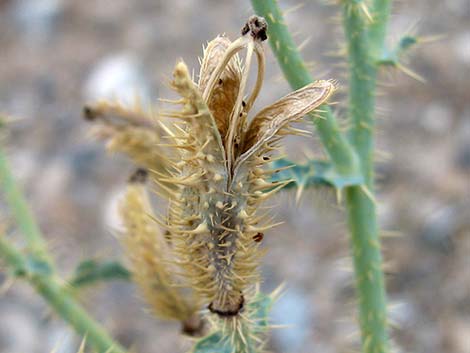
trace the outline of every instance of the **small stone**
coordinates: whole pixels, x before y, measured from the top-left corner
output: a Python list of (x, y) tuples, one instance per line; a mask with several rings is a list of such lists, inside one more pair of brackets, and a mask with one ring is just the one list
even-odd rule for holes
[(0, 316), (0, 351), (3, 352), (14, 353), (31, 352), (36, 351), (36, 344), (40, 339), (41, 335), (37, 325), (37, 321), (33, 314), (28, 310), (25, 304), (22, 308), (18, 302), (18, 304), (13, 302), (9, 303), (0, 302), (0, 312), (2, 313)]
[(452, 112), (450, 107), (445, 104), (437, 102), (432, 102), (426, 109), (422, 120), (421, 121), (423, 127), (429, 132), (435, 134), (442, 134), (446, 132), (450, 129), (452, 122)]
[(417, 316), (416, 308), (414, 306), (412, 302), (408, 301), (395, 301), (391, 299), (389, 302), (389, 309), (388, 311), (389, 315), (389, 319), (396, 325), (403, 328), (413, 326), (413, 321)]
[(300, 350), (308, 338), (309, 332), (312, 326), (312, 304), (303, 293), (292, 288), (288, 289), (273, 307), (272, 312), (273, 323), (280, 323), (287, 326), (281, 330), (273, 330), (274, 340), (280, 345), (280, 351), (296, 352)]
[(455, 39), (453, 40), (452, 44), (456, 58), (462, 62), (463, 64), (470, 65), (470, 31), (466, 31), (457, 35)]
[(452, 206), (446, 206), (448, 207), (443, 207), (436, 210), (429, 215), (425, 221), (425, 224), (422, 231), (422, 238), (427, 245), (436, 250), (446, 253), (452, 251), (452, 237), (454, 234), (458, 225), (457, 219), (458, 217), (458, 211), (456, 207)]
[(13, 18), (21, 31), (25, 36), (33, 42), (37, 40), (41, 42), (49, 37), (54, 32), (56, 25), (63, 10), (63, 0), (17, 0), (19, 1), (14, 1), (11, 9)]
[(119, 54), (102, 59), (94, 68), (86, 81), (83, 94), (88, 101), (93, 101), (105, 99), (116, 99), (122, 103), (127, 104), (134, 104), (138, 98), (144, 104), (150, 102), (150, 88), (148, 83), (137, 59), (133, 56), (129, 54)]

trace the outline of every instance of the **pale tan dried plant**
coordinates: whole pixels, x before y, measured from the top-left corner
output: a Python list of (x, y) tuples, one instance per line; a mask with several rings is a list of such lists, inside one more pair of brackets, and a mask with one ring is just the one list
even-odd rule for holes
[[(184, 62), (178, 62), (174, 70), (171, 86), (182, 98), (173, 102), (180, 107), (175, 110), (161, 111), (159, 115), (146, 113), (141, 109), (135, 110), (110, 102), (88, 105), (85, 114), (95, 122), (94, 134), (107, 141), (110, 149), (126, 153), (139, 165), (148, 169), (159, 192), (168, 202), (168, 213), (162, 217), (154, 217), (143, 185), (131, 185), (121, 210), (126, 226), (123, 242), (133, 264), (132, 271), (145, 296), (158, 315), (183, 320), (193, 315), (203, 303), (222, 320), (240, 316), (243, 312), (247, 290), (260, 281), (258, 270), (261, 255), (260, 244), (264, 232), (274, 226), (269, 218), (260, 212), (260, 204), (277, 192), (286, 182), (272, 183), (269, 178), (274, 171), (268, 168), (279, 147), (279, 142), (284, 135), (303, 133), (291, 125), (327, 101), (336, 87), (332, 81), (317, 81), (287, 95), (250, 118), (253, 105), (261, 89), (264, 78), (265, 62), (263, 42), (266, 38), (266, 23), (263, 18), (252, 16), (243, 29), (240, 37), (232, 43), (226, 36), (218, 36), (208, 44), (204, 51), (198, 82), (193, 81)], [(257, 77), (251, 92), (247, 92), (247, 83), (254, 56), (257, 62)], [(175, 284), (193, 289), (195, 295), (177, 290)], [(244, 49), (247, 53), (242, 61), (238, 55)], [(166, 233), (157, 228), (157, 223)]]

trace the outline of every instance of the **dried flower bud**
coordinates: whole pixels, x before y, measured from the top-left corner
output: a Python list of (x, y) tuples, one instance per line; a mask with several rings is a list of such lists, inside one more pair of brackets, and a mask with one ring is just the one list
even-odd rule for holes
[(166, 319), (178, 320), (184, 322), (191, 322), (195, 320), (199, 307), (198, 302), (191, 293), (175, 286), (178, 280), (174, 266), (170, 264), (172, 260), (172, 251), (164, 236), (153, 219), (153, 212), (144, 182), (145, 171), (138, 170), (132, 177), (120, 206), (120, 212), (124, 227), (120, 239), (130, 260), (133, 277), (156, 316)]
[[(334, 90), (334, 84), (328, 81), (319, 81), (290, 94), (272, 105), (260, 111), (248, 125), (246, 118), (261, 88), (264, 72), (264, 53), (261, 42), (265, 36), (265, 21), (259, 18), (250, 18), (242, 37), (231, 43), (225, 37), (218, 37), (208, 45), (203, 59), (199, 83), (194, 83), (185, 64), (180, 61), (175, 68), (172, 86), (182, 97), (182, 110), (167, 113), (174, 118), (180, 118), (177, 127), (168, 126), (167, 130), (179, 153), (180, 164), (171, 170), (171, 178), (157, 178), (157, 182), (171, 183), (178, 186), (170, 197), (168, 228), (171, 233), (185, 273), (193, 288), (210, 302), (209, 309), (222, 317), (236, 315), (243, 307), (244, 299), (243, 293), (248, 286), (259, 281), (257, 270), (261, 253), (259, 246), (260, 234), (273, 226), (265, 217), (258, 215), (259, 205), (285, 184), (271, 184), (267, 179), (269, 175), (261, 168), (271, 160), (266, 156), (275, 152), (278, 142), (283, 135), (290, 132), (289, 125), (324, 103)], [(259, 63), (256, 83), (247, 100), (243, 101), (252, 55), (256, 54)], [(237, 53), (246, 48), (247, 52), (245, 60), (241, 64)]]
[[(127, 153), (138, 163), (149, 169), (169, 202), (168, 213), (162, 225), (167, 228), (167, 238), (171, 238), (171, 249), (148, 215), (151, 211), (141, 184), (131, 185), (122, 212), (127, 225), (126, 245), (134, 266), (136, 277), (152, 305), (169, 317), (186, 316), (195, 310), (194, 305), (183, 302), (180, 293), (173, 288), (148, 283), (169, 283), (172, 271), (163, 265), (162, 259), (172, 259), (172, 266), (179, 266), (189, 284), (208, 304), (209, 309), (221, 317), (236, 316), (244, 306), (246, 289), (259, 280), (257, 269), (262, 253), (259, 246), (266, 230), (275, 225), (258, 212), (260, 204), (283, 187), (284, 183), (272, 183), (268, 180), (271, 172), (264, 169), (278, 149), (280, 139), (287, 134), (301, 134), (300, 130), (293, 129), (290, 125), (326, 102), (335, 89), (334, 83), (329, 81), (317, 81), (288, 95), (262, 110), (249, 121), (250, 112), (263, 84), (265, 68), (265, 57), (262, 43), (267, 37), (267, 25), (263, 18), (252, 16), (242, 30), (242, 36), (232, 43), (228, 38), (219, 36), (209, 43), (204, 51), (198, 83), (193, 82), (185, 63), (179, 62), (174, 69), (172, 87), (182, 98), (172, 103), (181, 105), (179, 109), (163, 112), (161, 118), (172, 119), (168, 124), (159, 119), (158, 129), (150, 118), (139, 109), (129, 111), (116, 104), (103, 104), (87, 109), (85, 113), (89, 120), (98, 121), (97, 135), (108, 142), (109, 148)], [(251, 92), (247, 95), (247, 84), (254, 55), (257, 63), (256, 79)], [(118, 116), (117, 121), (106, 117), (108, 112)], [(169, 290), (166, 297), (154, 288)], [(243, 61), (238, 54), (244, 49), (246, 53)], [(173, 300), (178, 304), (169, 309)], [(167, 135), (164, 144), (160, 137)]]

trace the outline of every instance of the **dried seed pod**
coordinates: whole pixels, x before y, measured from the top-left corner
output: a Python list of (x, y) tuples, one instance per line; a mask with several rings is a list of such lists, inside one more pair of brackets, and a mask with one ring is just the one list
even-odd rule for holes
[(143, 166), (151, 170), (163, 173), (169, 167), (165, 163), (166, 159), (162, 157), (165, 153), (168, 156), (169, 151), (164, 151), (162, 144), (161, 137), (163, 133), (161, 129), (157, 124), (158, 118), (156, 113), (152, 110), (144, 110), (139, 102), (129, 107), (114, 101), (100, 101), (85, 106), (83, 114), (86, 119), (93, 122), (91, 131), (91, 135), (98, 139), (105, 141), (107, 149), (112, 152), (118, 152), (126, 154), (138, 165)]
[(146, 300), (151, 307), (155, 315), (162, 318), (194, 323), (192, 327), (194, 328), (196, 319), (201, 324), (197, 314), (200, 305), (190, 290), (184, 290), (174, 286), (178, 281), (175, 268), (169, 264), (172, 260), (172, 250), (168, 245), (164, 236), (153, 219), (153, 212), (145, 185), (146, 172), (139, 170), (131, 178), (120, 206), (120, 214), (123, 222), (124, 230), (120, 237), (121, 242), (131, 263), (131, 269), (134, 279), (140, 288)]
[[(258, 212), (260, 203), (272, 195), (284, 185), (268, 183), (269, 174), (263, 168), (270, 160), (269, 155), (275, 152), (278, 141), (287, 133), (296, 133), (288, 126), (325, 102), (334, 90), (334, 84), (328, 81), (319, 81), (292, 93), (257, 114), (250, 125), (246, 122), (247, 116), (261, 88), (264, 72), (264, 54), (261, 41), (265, 39), (265, 21), (260, 18), (251, 18), (241, 37), (231, 44), (226, 38), (219, 37), (209, 44), (202, 62), (199, 85), (193, 83), (185, 63), (176, 64), (172, 86), (182, 97), (182, 110), (168, 113), (172, 118), (179, 118), (178, 126), (166, 128), (181, 161), (170, 172), (171, 176), (167, 178), (157, 178), (157, 182), (171, 183), (177, 187), (171, 195), (167, 227), (171, 234), (183, 271), (195, 290), (210, 302), (208, 309), (222, 317), (235, 316), (244, 306), (244, 290), (259, 279), (257, 269), (261, 253), (259, 248), (260, 234), (274, 225)], [(251, 59), (255, 53), (258, 60), (258, 72), (256, 82), (251, 94), (244, 100)], [(244, 49), (248, 52), (242, 66), (238, 62), (237, 53)], [(229, 75), (231, 80), (229, 85), (223, 85)]]
[[(150, 169), (156, 182), (169, 202), (168, 213), (162, 225), (167, 228), (166, 239), (143, 213), (147, 214), (149, 205), (142, 201), (142, 191), (135, 185), (130, 187), (128, 204), (123, 212), (130, 231), (142, 227), (139, 233), (147, 235), (136, 238), (127, 237), (129, 252), (134, 262), (135, 272), (159, 272), (162, 282), (168, 281), (172, 272), (159, 261), (172, 255), (172, 266), (179, 267), (192, 288), (209, 303), (210, 310), (222, 317), (237, 316), (245, 302), (244, 291), (259, 280), (257, 269), (262, 253), (258, 247), (266, 230), (274, 226), (270, 220), (258, 212), (260, 204), (283, 187), (283, 183), (272, 184), (268, 180), (271, 172), (264, 168), (275, 152), (283, 135), (302, 133), (289, 126), (325, 102), (336, 88), (331, 81), (318, 81), (290, 94), (262, 110), (249, 122), (250, 111), (262, 87), (265, 69), (265, 57), (262, 43), (267, 37), (267, 25), (263, 18), (252, 16), (242, 30), (242, 36), (233, 42), (220, 36), (209, 42), (202, 58), (199, 83), (193, 82), (185, 64), (179, 61), (174, 70), (172, 88), (183, 98), (172, 103), (181, 104), (181, 109), (162, 113), (172, 122), (155, 127), (153, 121), (139, 108), (128, 110), (119, 105), (108, 103), (89, 108), (85, 112), (87, 118), (98, 122), (97, 135), (108, 142), (109, 148), (127, 153), (136, 161)], [(138, 281), (149, 294), (148, 300), (158, 307), (170, 306), (169, 300), (161, 297), (152, 298), (152, 289), (143, 275)], [(251, 92), (247, 95), (247, 83), (254, 55), (257, 63), (257, 76)], [(190, 309), (174, 309), (166, 314), (175, 316), (195, 309), (190, 305)], [(168, 298), (180, 302), (178, 291), (169, 291)], [(246, 53), (242, 61), (238, 55), (244, 49)], [(171, 238), (171, 248), (164, 242)], [(118, 119), (108, 118), (112, 112)]]

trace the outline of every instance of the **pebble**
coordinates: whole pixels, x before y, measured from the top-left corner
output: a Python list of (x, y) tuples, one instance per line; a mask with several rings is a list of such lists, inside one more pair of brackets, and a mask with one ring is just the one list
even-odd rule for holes
[(401, 328), (410, 327), (416, 319), (418, 313), (416, 309), (411, 302), (404, 300), (397, 300), (389, 299), (388, 310), (389, 320), (395, 325)]
[(84, 86), (83, 95), (87, 101), (94, 101), (104, 99), (116, 99), (122, 103), (127, 104), (133, 104), (138, 97), (144, 104), (150, 102), (150, 85), (145, 76), (138, 59), (133, 55), (129, 53), (121, 53), (104, 58), (96, 64), (89, 75)]
[(63, 0), (18, 0), (12, 2), (11, 13), (13, 18), (21, 33), (25, 35), (28, 39), (35, 40), (45, 40), (53, 33), (63, 10)]
[(76, 353), (78, 350), (78, 345), (77, 343), (78, 339), (74, 331), (63, 323), (57, 322), (52, 322), (46, 329), (45, 335), (47, 338), (43, 343), (48, 346), (43, 348), (45, 352), (64, 353)]
[(452, 113), (451, 109), (447, 104), (440, 102), (433, 102), (426, 107), (421, 123), (423, 127), (427, 132), (438, 135), (444, 134), (446, 132), (450, 129), (452, 122)]
[(456, 230), (459, 224), (457, 220), (458, 216), (458, 211), (455, 206), (445, 206), (439, 208), (433, 212), (425, 219), (425, 223), (422, 232), (422, 238), (426, 244), (438, 251), (444, 252), (448, 252), (452, 250), (452, 237)]
[(0, 352), (5, 353), (16, 353), (35, 352), (37, 343), (40, 338), (38, 327), (37, 327), (35, 318), (31, 312), (21, 307), (21, 304), (15, 304), (7, 300), (7, 302), (0, 302), (0, 313)]
[(468, 108), (463, 114), (460, 120), (461, 122), (457, 129), (458, 132), (455, 141), (456, 151), (454, 159), (456, 166), (466, 172), (470, 172), (470, 108)]
[(470, 65), (470, 31), (466, 31), (457, 35), (453, 41), (452, 44), (456, 58), (466, 65)]
[(278, 345), (281, 351), (287, 353), (292, 352), (297, 352), (303, 347), (307, 339), (312, 326), (312, 304), (304, 294), (295, 288), (288, 288), (283, 295), (274, 305), (271, 314), (273, 324), (285, 325), (289, 326), (272, 332), (273, 338)]

